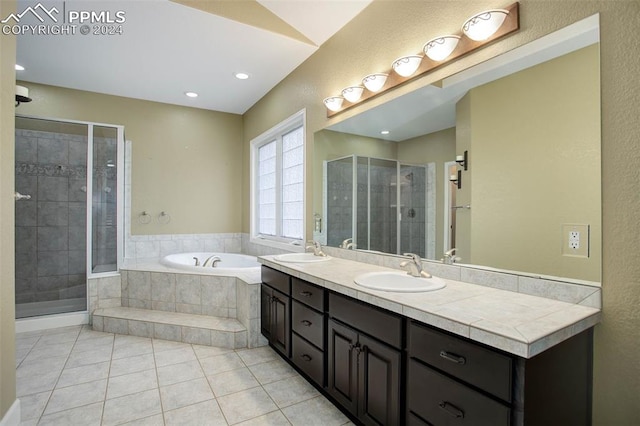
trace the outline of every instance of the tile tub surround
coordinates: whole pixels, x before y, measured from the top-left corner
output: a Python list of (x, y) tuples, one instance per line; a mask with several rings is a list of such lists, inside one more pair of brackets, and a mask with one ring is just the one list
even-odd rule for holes
[[(599, 308), (510, 291), (494, 287), (468, 283), (440, 275), (448, 283), (445, 288), (437, 291), (421, 293), (396, 293), (371, 290), (354, 284), (354, 278), (359, 274), (378, 271), (389, 271), (388, 267), (336, 258), (328, 262), (300, 264), (278, 262), (271, 256), (263, 256), (258, 259), (264, 265), (337, 292), (473, 340), (525, 358), (530, 358), (559, 343), (599, 323), (601, 319), (601, 312)], [(593, 294), (584, 295), (584, 300), (591, 300)], [(599, 292), (598, 288), (592, 287), (592, 293)]]
[[(208, 275), (198, 275), (183, 271), (169, 268), (156, 263), (121, 269), (122, 278), (120, 306), (130, 308), (179, 313), (222, 318), (237, 319), (246, 329), (246, 346), (251, 348), (267, 344), (260, 334), (259, 311), (259, 289), (260, 277), (257, 271), (240, 272), (235, 277)], [(214, 339), (211, 344), (223, 344), (228, 346), (234, 342), (221, 342)]]
[(262, 424), (295, 425), (306, 426), (311, 424), (334, 425), (353, 425), (343, 414), (310, 385), (269, 347), (235, 350), (93, 331), (87, 325), (16, 334), (16, 361), (17, 395), (21, 403), (21, 425), (49, 424), (94, 426), (123, 424), (148, 425), (195, 425)]
[[(127, 219), (124, 261), (126, 266), (156, 262), (170, 254), (193, 252), (209, 252), (242, 253), (242, 233), (190, 234), (143, 235), (131, 235), (129, 222)], [(131, 217), (125, 215), (125, 219)]]

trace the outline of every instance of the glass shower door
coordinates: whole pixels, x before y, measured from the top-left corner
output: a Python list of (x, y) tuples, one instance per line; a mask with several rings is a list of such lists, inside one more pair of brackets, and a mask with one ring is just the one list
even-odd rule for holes
[(93, 145), (92, 149), (93, 167), (92, 191), (91, 268), (91, 273), (99, 273), (117, 270), (117, 221), (118, 177), (117, 172), (118, 136), (116, 127), (93, 126)]
[(354, 237), (353, 220), (353, 215), (354, 163), (354, 159), (352, 156), (325, 162), (326, 196), (327, 245), (337, 247), (345, 240)]
[(123, 216), (122, 197), (124, 156), (123, 151), (124, 130), (122, 126), (99, 125), (91, 123), (67, 122), (17, 116), (16, 120), (15, 143), (16, 237), (15, 278), (16, 318), (83, 311), (87, 309), (87, 278), (117, 271), (122, 251), (122, 230), (120, 224)]
[(16, 318), (33, 316), (86, 310), (86, 279), (87, 145), (88, 125), (17, 117), (15, 139), (15, 190), (24, 197), (18, 197), (15, 204), (16, 228), (15, 269)]

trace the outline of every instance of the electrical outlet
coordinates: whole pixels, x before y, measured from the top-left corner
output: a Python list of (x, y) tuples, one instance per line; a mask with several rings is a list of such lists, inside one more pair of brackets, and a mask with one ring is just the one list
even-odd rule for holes
[(562, 255), (576, 257), (589, 257), (589, 225), (581, 224), (564, 224), (562, 227)]
[(576, 250), (580, 248), (580, 232), (578, 231), (570, 231), (569, 233), (568, 240), (569, 248), (574, 249)]

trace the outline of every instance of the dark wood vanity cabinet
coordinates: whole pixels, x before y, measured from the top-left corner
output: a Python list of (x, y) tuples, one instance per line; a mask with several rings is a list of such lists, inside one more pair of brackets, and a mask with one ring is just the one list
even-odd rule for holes
[(430, 327), (409, 319), (407, 326), (406, 418), (408, 425), (485, 425), (489, 426), (524, 425), (589, 425), (591, 408), (592, 331), (588, 330), (560, 343), (529, 359), (521, 358)]
[[(402, 353), (401, 349), (402, 319), (392, 314), (333, 293), (329, 295), (328, 356), (328, 393), (345, 408), (365, 425), (401, 425), (401, 375)], [(373, 324), (385, 325), (379, 328)]]
[(289, 358), (291, 354), (291, 346), (290, 342), (291, 336), (291, 304), (290, 297), (291, 287), (290, 278), (288, 275), (263, 266), (262, 271), (261, 298), (261, 330), (263, 335), (268, 339), (271, 346), (272, 346), (286, 357)]
[(343, 295), (328, 291), (313, 284), (263, 266), (262, 271), (261, 311), (262, 331), (273, 347), (350, 416), (356, 424), (375, 425), (446, 426), (469, 425), (513, 426), (532, 425), (590, 425), (593, 331), (589, 329), (562, 342), (529, 359), (522, 358), (419, 322)]
[(512, 357), (438, 331), (409, 320), (407, 353), (408, 357), (407, 376), (407, 418), (410, 424), (421, 425), (469, 425), (506, 426), (511, 424), (511, 403), (514, 365)]
[(325, 332), (326, 326), (325, 311), (326, 299), (325, 290), (308, 282), (292, 277), (292, 354), (291, 358), (292, 362), (320, 387), (324, 387), (326, 381), (325, 358)]

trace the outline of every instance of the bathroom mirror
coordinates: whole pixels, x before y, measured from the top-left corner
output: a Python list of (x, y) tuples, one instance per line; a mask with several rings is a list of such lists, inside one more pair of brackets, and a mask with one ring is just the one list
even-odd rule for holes
[(601, 250), (599, 19), (596, 15), (488, 61), (329, 126), (314, 135), (314, 239), (338, 248), (346, 239), (348, 248), (395, 254), (412, 251), (430, 259), (441, 260), (445, 252), (455, 246), (458, 263), (599, 283)]

